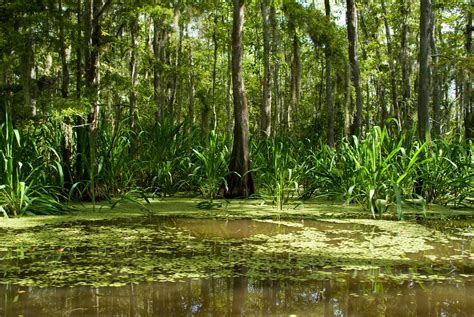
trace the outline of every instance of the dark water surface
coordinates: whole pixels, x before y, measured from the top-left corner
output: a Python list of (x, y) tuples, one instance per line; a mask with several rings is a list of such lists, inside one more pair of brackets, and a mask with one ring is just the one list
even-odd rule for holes
[[(29, 230), (9, 230), (0, 234), (7, 242), (1, 243), (0, 302), (0, 316), (366, 316), (474, 316), (473, 240), (470, 236), (445, 235), (413, 225), (405, 225), (406, 230), (416, 237), (404, 236), (397, 233), (397, 228), (371, 223), (343, 223), (323, 221), (299, 221), (283, 223), (242, 220), (213, 220), (160, 218), (135, 220), (80, 222), (40, 229), (36, 232)], [(326, 244), (312, 244), (314, 237), (318, 237)], [(400, 243), (414, 244), (398, 250)], [(362, 251), (367, 248), (372, 249), (366, 254)]]
[(94, 288), (90, 287), (32, 288), (0, 285), (1, 304), (0, 311), (2, 316), (188, 316), (334, 316), (473, 316), (474, 308), (474, 283), (460, 285), (452, 284), (425, 283), (421, 285), (408, 281), (396, 284), (362, 282), (356, 276), (342, 279), (306, 282), (271, 281), (267, 280), (255, 281), (244, 277), (220, 279), (213, 278), (198, 280), (188, 280), (171, 283), (167, 282), (147, 283), (117, 287)]

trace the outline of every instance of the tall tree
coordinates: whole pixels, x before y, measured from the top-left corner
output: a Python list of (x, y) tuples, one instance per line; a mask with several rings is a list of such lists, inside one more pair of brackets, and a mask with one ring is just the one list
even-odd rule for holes
[(420, 20), (419, 29), (420, 33), (419, 48), (419, 64), (418, 87), (418, 137), (423, 141), (426, 137), (430, 138), (429, 102), (430, 104), (430, 79), (429, 56), (430, 52), (431, 16), (431, 0), (420, 0)]
[(24, 42), (24, 47), (22, 50), (23, 82), (23, 92), (25, 107), (30, 109), (30, 113), (33, 118), (37, 115), (36, 100), (36, 80), (35, 55), (35, 39), (34, 34), (32, 29), (28, 29), (26, 36), (25, 34), (26, 39)]
[(263, 137), (269, 137), (271, 133), (271, 115), (272, 93), (272, 76), (270, 59), (271, 47), (271, 32), (270, 17), (269, 0), (261, 0), (261, 11), (263, 26), (263, 55), (264, 71), (262, 99), (260, 118), (260, 131)]
[(432, 133), (434, 138), (440, 137), (441, 133), (441, 88), (440, 69), (438, 52), (435, 40), (435, 31), (434, 33), (436, 23), (435, 10), (433, 10), (431, 24), (432, 22), (432, 29), (430, 33), (430, 46), (432, 53), (431, 75), (432, 91), (433, 100), (432, 104), (433, 124), (433, 128)]
[(213, 56), (212, 79), (212, 108), (213, 118), (212, 123), (214, 131), (217, 127), (217, 123), (216, 100), (216, 79), (217, 73), (218, 51), (218, 36), (217, 32), (218, 28), (218, 8), (216, 7), (214, 14), (214, 18), (212, 38), (213, 46)]
[(284, 121), (287, 125), (288, 128), (298, 121), (298, 110), (300, 97), (301, 83), (301, 69), (300, 46), (300, 40), (298, 36), (296, 19), (298, 14), (297, 9), (300, 7), (294, 2), (289, 2), (285, 7), (285, 14), (287, 15), (289, 32), (291, 40), (291, 60), (290, 83), (290, 99), (286, 109), (285, 110), (285, 116)]
[[(330, 147), (334, 147), (334, 104), (332, 95), (331, 80), (331, 49), (328, 42), (325, 46), (325, 80), (326, 96), (325, 96), (327, 115), (327, 143)], [(324, 0), (325, 8), (325, 14), (329, 23), (331, 16), (331, 9), (329, 0)]]
[(153, 16), (153, 33), (152, 46), (154, 58), (153, 63), (153, 83), (154, 99), (157, 107), (156, 116), (157, 121), (160, 121), (164, 116), (166, 109), (166, 105), (165, 86), (166, 86), (163, 69), (165, 68), (166, 63), (165, 48), (168, 37), (168, 29), (166, 23), (167, 23), (165, 14), (160, 13)]
[(233, 93), (234, 115), (234, 137), (232, 150), (229, 167), (230, 174), (226, 177), (226, 182), (221, 189), (221, 193), (226, 197), (232, 198), (239, 197), (247, 197), (251, 195), (255, 192), (255, 185), (253, 173), (251, 171), (249, 147), (249, 112), (245, 90), (243, 77), (242, 62), (243, 51), (242, 46), (242, 40), (245, 6), (245, 0), (233, 0), (233, 18), (232, 41), (232, 75)]
[(59, 51), (61, 62), (62, 67), (61, 72), (61, 94), (63, 98), (67, 98), (68, 96), (69, 79), (68, 58), (69, 56), (66, 43), (65, 32), (65, 16), (65, 12), (63, 11), (63, 7), (62, 0), (58, 0), (58, 13), (59, 35), (59, 41), (60, 51)]
[(192, 129), (194, 124), (194, 108), (195, 98), (194, 100), (195, 92), (195, 87), (194, 60), (193, 45), (192, 40), (189, 36), (188, 31), (189, 27), (186, 27), (186, 38), (189, 45), (188, 57), (189, 63), (189, 91), (188, 112), (187, 111), (189, 125), (188, 128), (190, 133)]
[(280, 48), (280, 41), (279, 30), (277, 22), (275, 5), (273, 2), (270, 8), (270, 21), (272, 32), (272, 48), (271, 46), (273, 61), (273, 78), (274, 94), (273, 98), (274, 102), (273, 130), (274, 134), (280, 126), (281, 117), (280, 86), (280, 61), (278, 55)]
[[(474, 99), (472, 91), (472, 77), (471, 72), (466, 72), (463, 79), (464, 83), (464, 95), (463, 99), (464, 107), (464, 118), (465, 136), (467, 140), (474, 140)], [(466, 15), (465, 44), (465, 51), (467, 58), (472, 58), (472, 34), (474, 30), (472, 25), (473, 15), (473, 1), (471, 0), (467, 5), (468, 9), (468, 13)]]
[(402, 0), (400, 4), (400, 15), (402, 19), (400, 34), (401, 39), (400, 48), (400, 61), (402, 73), (401, 83), (402, 89), (402, 96), (401, 111), (402, 127), (406, 130), (410, 130), (412, 125), (411, 114), (411, 86), (410, 84), (411, 80), (412, 64), (410, 59), (409, 44), (408, 38), (409, 38), (410, 29), (408, 21), (410, 12), (410, 0)]
[(349, 46), (349, 59), (351, 67), (352, 81), (355, 89), (356, 95), (356, 111), (353, 120), (351, 133), (359, 136), (361, 132), (362, 122), (363, 98), (360, 83), (360, 68), (358, 60), (357, 20), (357, 16), (356, 9), (355, 0), (347, 0), (346, 3), (347, 7), (346, 16), (347, 30)]
[(396, 71), (394, 59), (392, 40), (391, 32), (388, 20), (386, 7), (385, 0), (381, 0), (381, 4), (383, 16), (385, 30), (387, 51), (389, 65), (390, 71), (390, 81), (391, 93), (392, 109), (396, 118), (400, 120), (400, 109), (398, 101), (397, 87), (396, 82)]
[(131, 43), (129, 67), (130, 81), (131, 87), (129, 96), (130, 110), (130, 125), (131, 129), (134, 129), (136, 123), (137, 109), (137, 93), (136, 93), (138, 81), (138, 35), (139, 29), (138, 16), (134, 16), (129, 23), (130, 31), (130, 37)]

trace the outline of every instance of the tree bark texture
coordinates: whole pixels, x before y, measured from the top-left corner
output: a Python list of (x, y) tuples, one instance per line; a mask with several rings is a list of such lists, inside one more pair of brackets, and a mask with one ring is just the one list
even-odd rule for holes
[(272, 32), (272, 44), (273, 70), (273, 74), (274, 94), (273, 98), (274, 102), (273, 130), (273, 135), (277, 132), (280, 125), (281, 119), (280, 84), (280, 75), (279, 77), (280, 69), (280, 61), (278, 55), (280, 47), (279, 38), (279, 31), (277, 22), (276, 17), (276, 11), (275, 6), (273, 3), (270, 8), (270, 21)]
[(227, 54), (227, 63), (228, 61), (227, 69), (228, 67), (227, 76), (227, 83), (226, 87), (227, 91), (226, 97), (226, 114), (227, 118), (226, 123), (226, 127), (227, 139), (231, 141), (232, 127), (232, 73), (232, 62), (231, 45), (228, 45)]
[[(330, 147), (334, 147), (334, 104), (332, 95), (331, 78), (331, 51), (328, 43), (326, 43), (325, 50), (325, 82), (326, 94), (325, 98), (327, 115), (327, 143)], [(329, 22), (331, 14), (330, 0), (324, 0), (325, 8), (325, 14)]]
[(381, 4), (383, 16), (385, 30), (387, 50), (388, 59), (389, 63), (390, 75), (391, 100), (392, 105), (392, 109), (394, 117), (400, 120), (400, 107), (398, 102), (398, 98), (396, 80), (396, 70), (394, 62), (394, 58), (392, 42), (392, 38), (388, 21), (385, 0), (381, 0)]
[(189, 43), (189, 56), (188, 54), (189, 60), (190, 69), (189, 78), (189, 88), (190, 92), (188, 104), (188, 118), (189, 124), (188, 131), (191, 132), (194, 124), (194, 118), (195, 88), (195, 83), (194, 64), (193, 45), (191, 40), (189, 37), (187, 32), (186, 31), (186, 36)]
[(300, 45), (296, 29), (296, 28), (293, 24), (293, 31), (292, 52), (291, 75), (290, 81), (291, 85), (289, 115), (289, 126), (297, 124), (299, 116), (299, 104), (301, 85), (301, 70), (300, 49)]
[(36, 102), (36, 91), (35, 86), (36, 78), (35, 61), (34, 46), (35, 42), (33, 32), (32, 30), (29, 30), (22, 55), (23, 57), (22, 65), (23, 67), (23, 93), (25, 108), (29, 109), (31, 117), (35, 117), (37, 115)]
[(130, 36), (131, 44), (129, 68), (130, 80), (131, 88), (129, 97), (130, 109), (130, 114), (129, 112), (130, 120), (130, 128), (133, 130), (135, 127), (137, 115), (137, 93), (136, 93), (138, 81), (138, 60), (137, 56), (138, 44), (138, 34), (139, 28), (138, 21), (138, 17), (134, 17), (130, 22)]
[(212, 124), (214, 131), (217, 127), (217, 123), (216, 100), (216, 81), (217, 71), (218, 51), (219, 47), (218, 46), (217, 27), (218, 29), (218, 16), (217, 9), (215, 13), (214, 11), (214, 27), (212, 36), (213, 48), (213, 56), (212, 79), (212, 106), (213, 120)]
[(272, 80), (271, 63), (270, 64), (271, 57), (270, 55), (271, 51), (271, 31), (269, 5), (269, 0), (261, 0), (261, 10), (263, 26), (263, 53), (264, 73), (263, 84), (262, 101), (260, 115), (260, 132), (263, 137), (269, 137), (271, 134), (271, 116), (272, 94)]
[(79, 100), (81, 96), (82, 70), (82, 51), (81, 47), (82, 39), (82, 31), (80, 26), (82, 25), (81, 20), (82, 13), (81, 6), (81, 0), (77, 0), (77, 10), (76, 14), (77, 16), (77, 23), (79, 27), (77, 29), (76, 56), (76, 91), (75, 91), (77, 100), (78, 98)]
[(242, 34), (244, 19), (244, 11), (245, 9), (244, 0), (233, 0), (233, 19), (232, 42), (232, 70), (233, 92), (234, 114), (234, 136), (233, 145), (229, 167), (230, 174), (226, 177), (227, 185), (221, 188), (225, 197), (231, 198), (242, 197), (247, 197), (251, 195), (255, 192), (255, 186), (253, 173), (251, 171), (249, 147), (249, 111), (246, 96), (243, 78), (242, 61)]
[(352, 77), (352, 81), (355, 89), (356, 95), (356, 111), (353, 119), (352, 128), (352, 134), (357, 135), (361, 135), (362, 121), (363, 99), (360, 83), (360, 69), (358, 60), (358, 56), (357, 31), (357, 16), (356, 11), (355, 0), (347, 0), (347, 9), (346, 16), (349, 47), (349, 59), (351, 67)]
[(152, 45), (154, 57), (153, 68), (153, 83), (154, 99), (157, 107), (156, 114), (156, 120), (159, 122), (165, 114), (166, 106), (165, 99), (165, 82), (162, 70), (166, 62), (165, 59), (165, 49), (167, 33), (165, 26), (162, 25), (163, 21), (160, 21), (160, 17), (153, 17), (153, 34)]
[(408, 39), (409, 29), (408, 18), (410, 11), (410, 1), (406, 0), (402, 0), (402, 2), (400, 5), (400, 16), (402, 17), (401, 34), (401, 46), (400, 59), (402, 74), (401, 82), (402, 88), (402, 94), (401, 113), (402, 125), (403, 129), (408, 131), (412, 129), (411, 108), (411, 87), (410, 80), (412, 69), (412, 65), (410, 59), (409, 46)]
[(432, 133), (433, 137), (437, 138), (441, 136), (441, 86), (440, 69), (438, 53), (436, 45), (434, 28), (435, 22), (435, 12), (432, 12), (432, 29), (430, 33), (430, 44), (432, 55), (431, 53), (432, 58), (431, 71), (432, 76), (431, 78), (433, 102), (432, 100), (433, 128)]
[[(464, 95), (463, 99), (464, 107), (464, 124), (465, 138), (468, 140), (474, 140), (474, 96), (472, 92), (472, 76), (470, 72), (466, 72), (463, 79), (464, 81)], [(473, 15), (473, 5), (471, 0), (467, 15), (465, 40), (465, 49), (467, 58), (472, 58), (472, 34), (474, 30), (472, 25)]]
[(430, 24), (431, 16), (431, 0), (420, 0), (420, 25), (419, 62), (418, 91), (418, 136), (421, 141), (430, 136), (429, 104), (430, 102), (430, 69), (429, 64), (430, 44), (431, 22)]
[(59, 53), (61, 61), (61, 94), (62, 98), (68, 98), (69, 77), (68, 60), (69, 59), (65, 38), (64, 24), (65, 24), (64, 14), (62, 7), (62, 1), (60, 0), (58, 1), (59, 31), (60, 52)]

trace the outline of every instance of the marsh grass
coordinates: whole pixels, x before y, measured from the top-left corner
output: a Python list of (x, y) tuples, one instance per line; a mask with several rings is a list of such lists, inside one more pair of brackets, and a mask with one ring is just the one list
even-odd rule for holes
[(299, 160), (299, 155), (304, 153), (304, 145), (294, 141), (290, 138), (280, 137), (264, 140), (257, 142), (253, 152), (255, 160), (256, 170), (259, 175), (260, 183), (260, 187), (264, 190), (263, 197), (271, 199), (272, 203), (280, 210), (292, 199), (299, 196), (300, 187), (300, 183), (304, 169), (305, 160)]
[(229, 151), (225, 143), (225, 139), (217, 134), (213, 129), (209, 134), (207, 145), (201, 146), (197, 148), (193, 148), (195, 158), (193, 161), (194, 168), (192, 174), (191, 174), (197, 184), (202, 195), (206, 199), (212, 204), (218, 195), (219, 189), (222, 184), (226, 185), (226, 176), (228, 173), (228, 162), (230, 155)]
[[(230, 155), (226, 135), (218, 131), (211, 131), (206, 139), (202, 139), (202, 132), (167, 116), (158, 122), (146, 117), (140, 118), (132, 130), (127, 117), (108, 126), (105, 116), (100, 121), (93, 157), (85, 145), (77, 146), (81, 135), (79, 129), (73, 129), (69, 136), (64, 132), (64, 122), (77, 122), (72, 117), (24, 124), (25, 128), (16, 129), (8, 116), (1, 125), (0, 134), (0, 214), (11, 216), (33, 213), (55, 213), (65, 208), (63, 202), (69, 199), (89, 200), (92, 192), (100, 200), (140, 198), (142, 192), (148, 197), (173, 195), (178, 192), (201, 193), (211, 207), (218, 194), (218, 190), (225, 183)], [(322, 140), (293, 139), (288, 132), (268, 139), (251, 139), (251, 157), (260, 197), (269, 200), (279, 210), (292, 201), (315, 197), (360, 204), (373, 218), (381, 217), (385, 211), (394, 211), (400, 220), (404, 217), (403, 211), (407, 208), (418, 208), (423, 214), (431, 203), (455, 206), (465, 206), (473, 196), (473, 145), (458, 137), (421, 142), (395, 130), (375, 126), (360, 138), (341, 139), (334, 148), (327, 147)], [(80, 169), (72, 168), (81, 163)]]
[(308, 165), (305, 177), (309, 179), (304, 198), (326, 195), (337, 199), (343, 198), (347, 203), (356, 202), (366, 208), (371, 214), (375, 218), (393, 206), (399, 219), (403, 219), (403, 209), (407, 206), (420, 208), (422, 212), (426, 211), (427, 203), (434, 202), (446, 204), (453, 201), (459, 203), (472, 193), (472, 165), (472, 159), (469, 148), (462, 140), (452, 143), (438, 140), (421, 142), (411, 139), (407, 139), (404, 134), (391, 133), (387, 128), (375, 127), (360, 139), (354, 136), (348, 140), (343, 140), (334, 150), (324, 145), (317, 149), (313, 149), (307, 157)]
[(0, 201), (1, 211), (4, 216), (20, 216), (26, 214), (48, 214), (64, 210), (65, 206), (62, 202), (61, 188), (64, 183), (64, 176), (61, 164), (61, 158), (55, 149), (36, 141), (36, 137), (27, 134), (23, 137), (19, 130), (14, 128), (10, 116), (6, 115), (5, 122), (0, 125), (0, 144), (4, 144), (0, 149), (0, 168), (2, 172), (0, 176)]

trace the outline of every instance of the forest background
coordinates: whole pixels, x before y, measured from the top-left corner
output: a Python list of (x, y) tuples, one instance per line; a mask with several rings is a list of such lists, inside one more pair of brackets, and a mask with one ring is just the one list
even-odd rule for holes
[(190, 1), (40, 0), (7, 0), (0, 4), (0, 155), (0, 207), (5, 216), (56, 212), (64, 209), (68, 200), (89, 200), (156, 195), (165, 196), (179, 192), (200, 193), (211, 202), (218, 197), (264, 197), (280, 208), (293, 198), (322, 197), (359, 203), (375, 217), (390, 209), (401, 219), (404, 205), (411, 203), (425, 206), (432, 202), (453, 206), (469, 205), (473, 196), (472, 145), (473, 134), (472, 51), (472, 22), (473, 4), (471, 0), (418, 1), (394, 0), (332, 2), (279, 0)]

